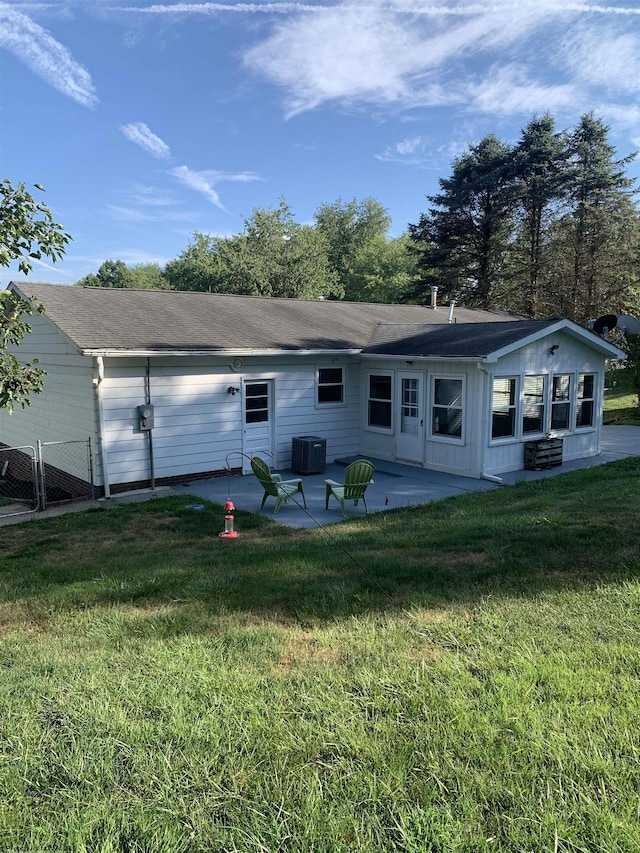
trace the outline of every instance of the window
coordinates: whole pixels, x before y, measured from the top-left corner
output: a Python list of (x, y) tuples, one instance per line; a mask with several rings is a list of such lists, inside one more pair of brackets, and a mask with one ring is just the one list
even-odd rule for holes
[(343, 367), (318, 368), (317, 391), (317, 401), (319, 405), (330, 404), (340, 404), (344, 402), (344, 392)]
[(269, 406), (268, 383), (264, 382), (259, 382), (245, 385), (245, 420), (247, 424), (265, 422), (269, 422)]
[(552, 381), (551, 426), (551, 430), (565, 430), (569, 429), (570, 419), (570, 410), (571, 404), (570, 400), (571, 384), (571, 376), (567, 374), (565, 375), (554, 375)]
[(392, 378), (390, 375), (370, 374), (369, 379), (368, 410), (368, 425), (374, 427), (391, 430), (392, 421)]
[(494, 377), (493, 384), (492, 407), (492, 439), (499, 439), (515, 436), (516, 420), (516, 379), (509, 377)]
[(545, 376), (526, 376), (524, 380), (523, 403), (522, 428), (523, 434), (535, 434), (544, 432), (544, 423), (545, 409), (544, 405), (545, 383)]
[(432, 435), (443, 436), (460, 439), (462, 435), (463, 395), (463, 379), (433, 378), (433, 394), (431, 427)]
[(594, 397), (595, 389), (595, 376), (592, 374), (579, 374), (578, 379), (576, 413), (576, 428), (592, 427), (594, 424), (594, 417), (595, 401)]

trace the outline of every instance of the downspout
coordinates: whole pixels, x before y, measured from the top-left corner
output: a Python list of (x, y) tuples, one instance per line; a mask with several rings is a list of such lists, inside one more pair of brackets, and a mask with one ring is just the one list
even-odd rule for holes
[(98, 375), (97, 379), (94, 379), (94, 385), (96, 392), (98, 406), (99, 424), (99, 440), (100, 452), (102, 463), (105, 498), (110, 499), (111, 495), (110, 491), (108, 458), (107, 454), (103, 396), (102, 397), (101, 386), (104, 379), (104, 362), (102, 356), (96, 356)]
[[(149, 464), (151, 490), (156, 490), (155, 482), (154, 461), (153, 448), (152, 429), (146, 431), (148, 448)], [(150, 359), (147, 357), (145, 380), (145, 403), (151, 406), (150, 366)]]

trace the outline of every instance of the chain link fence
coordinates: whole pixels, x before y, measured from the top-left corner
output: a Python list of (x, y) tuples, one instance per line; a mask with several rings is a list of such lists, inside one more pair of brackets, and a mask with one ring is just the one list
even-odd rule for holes
[(11, 447), (0, 447), (0, 517), (29, 513), (62, 503), (95, 498), (93, 458), (91, 439), (81, 441), (45, 442), (38, 441), (36, 446)]
[(38, 477), (37, 468), (37, 457), (36, 448), (29, 446), (8, 448), (4, 447), (0, 448), (0, 517), (12, 516), (36, 511), (39, 507)]

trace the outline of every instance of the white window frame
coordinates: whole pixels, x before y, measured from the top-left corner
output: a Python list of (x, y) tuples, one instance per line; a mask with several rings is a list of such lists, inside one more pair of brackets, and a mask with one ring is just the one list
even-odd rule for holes
[[(430, 390), (428, 412), (428, 440), (438, 442), (460, 446), (465, 444), (466, 432), (466, 423), (465, 412), (467, 407), (466, 392), (466, 375), (462, 374), (432, 374), (430, 377)], [(436, 381), (457, 381), (461, 382), (461, 403), (459, 407), (453, 406), (445, 407), (448, 408), (459, 408), (461, 415), (461, 432), (460, 436), (455, 436), (439, 433), (433, 431), (434, 413), (434, 408), (443, 408), (443, 406), (435, 404), (436, 392)]]
[[(574, 428), (577, 433), (581, 433), (595, 430), (596, 426), (597, 412), (597, 393), (598, 385), (597, 381), (598, 375), (595, 371), (585, 371), (576, 373), (575, 386), (575, 408), (573, 424)], [(580, 403), (591, 402), (592, 406), (592, 420), (590, 424), (584, 425), (578, 425), (577, 420)], [(579, 394), (581, 378), (589, 377), (593, 378), (592, 397), (580, 397)]]
[[(490, 441), (491, 445), (498, 444), (511, 443), (519, 439), (520, 428), (519, 417), (521, 409), (520, 392), (520, 376), (512, 374), (497, 374), (492, 376), (491, 381), (490, 416), (489, 420), (490, 426)], [(494, 404), (494, 387), (496, 380), (508, 380), (514, 383), (513, 404), (509, 404), (508, 410), (513, 410), (513, 430), (512, 434), (503, 436), (493, 436), (493, 418), (496, 411)]]
[[(344, 407), (347, 403), (346, 398), (346, 367), (343, 365), (317, 365), (315, 377), (315, 406), (320, 409), (340, 407)], [(339, 401), (320, 401), (320, 387), (339, 387), (342, 389), (342, 399)], [(338, 383), (320, 383), (320, 375), (322, 370), (337, 370), (341, 371), (341, 381)]]
[[(547, 420), (550, 409), (550, 400), (551, 374), (545, 373), (529, 373), (522, 376), (520, 401), (519, 424), (519, 435), (523, 441), (533, 440), (547, 434)], [(528, 405), (542, 406), (541, 430), (537, 431), (524, 432), (524, 419), (525, 407)], [(542, 403), (527, 404), (525, 400), (526, 386), (527, 379), (535, 379), (540, 377), (543, 382)]]
[[(550, 374), (549, 389), (549, 433), (555, 435), (567, 435), (574, 431), (573, 425), (575, 416), (574, 411), (575, 394), (574, 390), (576, 375), (573, 371), (567, 371)], [(554, 388), (555, 380), (561, 377), (569, 377), (569, 386), (568, 399), (562, 399), (554, 400)], [(554, 406), (560, 406), (563, 405), (568, 405), (567, 427), (553, 427)]]
[[(376, 432), (388, 435), (392, 435), (394, 431), (394, 409), (395, 379), (394, 372), (389, 370), (368, 370), (366, 373), (366, 385), (364, 398), (365, 408), (365, 413), (364, 420), (368, 431)], [(371, 424), (369, 420), (370, 401), (375, 401), (389, 404), (390, 412), (390, 424), (389, 428)], [(370, 396), (371, 378), (375, 376), (390, 378), (390, 399), (374, 398)]]

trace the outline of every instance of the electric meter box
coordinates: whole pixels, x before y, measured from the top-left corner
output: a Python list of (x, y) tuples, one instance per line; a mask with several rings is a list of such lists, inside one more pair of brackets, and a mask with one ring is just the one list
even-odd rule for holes
[(154, 410), (153, 405), (150, 404), (138, 405), (138, 426), (140, 431), (148, 431), (152, 429), (154, 425)]

